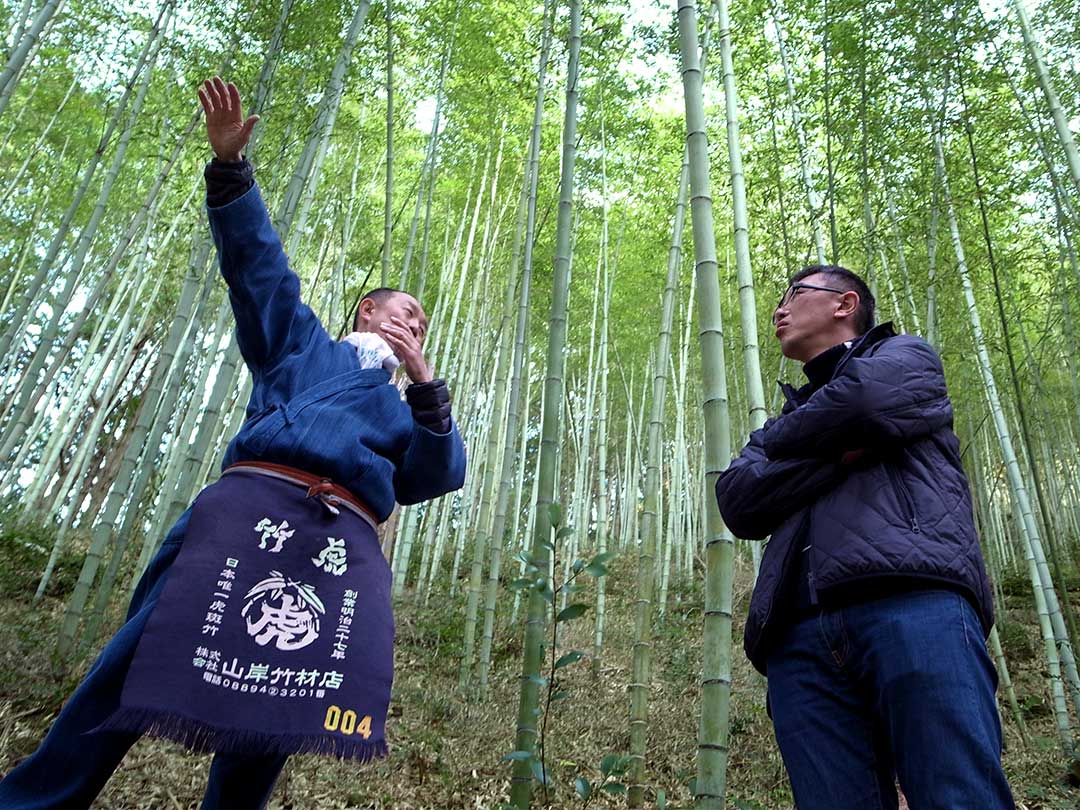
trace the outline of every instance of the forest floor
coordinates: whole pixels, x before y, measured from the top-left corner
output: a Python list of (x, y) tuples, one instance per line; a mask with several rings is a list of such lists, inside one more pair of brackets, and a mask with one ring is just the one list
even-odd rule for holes
[[(495, 644), (490, 694), (484, 702), (464, 699), (456, 688), (462, 643), (460, 581), (456, 597), (435, 596), (427, 609), (405, 602), (397, 611), (396, 681), (387, 734), (392, 751), (387, 759), (361, 766), (313, 756), (294, 757), (286, 767), (271, 799), (271, 808), (499, 808), (508, 797), (509, 764), (501, 758), (513, 748), (521, 648), (519, 632), (501, 624)], [(51, 656), (68, 591), (78, 569), (79, 559), (65, 558), (46, 597), (35, 606), (30, 599), (37, 573), (25, 544), (0, 536), (0, 774), (31, 753), (90, 662), (82, 661), (74, 672), (58, 677)], [(616, 560), (609, 580), (606, 654), (597, 677), (588, 659), (561, 671), (568, 696), (552, 709), (546, 745), (555, 785), (550, 807), (581, 807), (572, 785), (579, 774), (597, 784), (601, 758), (626, 751), (632, 641), (634, 580), (631, 560)], [(672, 587), (665, 616), (657, 628), (649, 711), (646, 807), (690, 808), (695, 765), (701, 650), (702, 593), (700, 580)], [(999, 629), (1034, 744), (1025, 748), (1014, 724), (1006, 718), (1004, 764), (1019, 806), (1031, 810), (1063, 810), (1080, 806), (1080, 790), (1063, 785), (1065, 765), (1056, 741), (1030, 591), (1020, 583), (1007, 583), (1007, 622)], [(737, 810), (777, 810), (793, 806), (765, 707), (763, 681), (750, 667), (735, 642), (727, 807)], [(145, 739), (134, 746), (101, 795), (96, 808), (197, 808), (207, 777), (209, 757), (191, 754), (176, 745)], [(563, 647), (591, 650), (592, 621), (584, 618), (568, 624)], [(748, 593), (748, 573), (741, 569), (736, 576), (735, 638), (740, 640)], [(591, 807), (623, 807), (626, 798), (598, 793)], [(545, 806), (539, 789), (533, 806)]]

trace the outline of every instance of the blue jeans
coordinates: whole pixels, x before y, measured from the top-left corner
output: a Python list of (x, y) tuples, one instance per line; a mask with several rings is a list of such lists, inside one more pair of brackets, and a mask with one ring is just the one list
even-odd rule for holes
[[(128, 733), (94, 731), (118, 705), (124, 680), (144, 626), (163, 589), (168, 571), (179, 552), (188, 518), (186, 511), (165, 540), (137, 587), (124, 625), (111, 639), (72, 696), (68, 699), (39, 748), (0, 781), (0, 807), (4, 810), (53, 810), (89, 807), (138, 736)], [(206, 810), (260, 807), (266, 803), (287, 757), (252, 757), (218, 754), (213, 759), (202, 807)]]
[(926, 590), (899, 594), (835, 609), (795, 622), (771, 649), (767, 663), (769, 700), (777, 741), (787, 770), (798, 810), (894, 810), (899, 805), (894, 783), (897, 777), (912, 810), (1011, 810), (1015, 807), (1001, 764), (1001, 728), (994, 697), (998, 676), (987, 653), (978, 616), (965, 598), (949, 590)]

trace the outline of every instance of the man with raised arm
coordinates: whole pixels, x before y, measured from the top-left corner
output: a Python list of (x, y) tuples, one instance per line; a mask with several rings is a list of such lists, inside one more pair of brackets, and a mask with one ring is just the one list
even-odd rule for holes
[[(428, 322), (419, 301), (401, 290), (377, 289), (362, 297), (350, 336), (335, 342), (300, 296), (300, 280), (290, 268), (243, 153), (258, 117), (243, 118), (236, 86), (214, 77), (198, 90), (215, 159), (206, 168), (208, 214), (235, 317), (237, 343), (254, 381), (245, 421), (226, 451), (221, 479), (205, 488), (169, 532), (138, 586), (125, 621), (66, 704), (37, 751), (0, 781), (0, 807), (11, 809), (88, 807), (132, 744), (145, 732), (171, 738), (199, 751), (215, 751), (203, 808), (263, 807), (289, 754), (314, 752), (365, 760), (385, 753), (384, 726), (392, 678), (393, 620), (390, 603), (391, 574), (374, 532), (398, 504), (416, 504), (462, 487), (466, 454), (450, 413), (448, 386), (432, 376), (422, 352)], [(412, 381), (403, 400), (390, 379), (399, 362)]]

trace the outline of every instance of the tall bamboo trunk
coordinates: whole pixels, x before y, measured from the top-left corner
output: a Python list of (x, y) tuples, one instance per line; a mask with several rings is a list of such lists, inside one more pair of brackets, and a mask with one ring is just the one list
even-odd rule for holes
[[(517, 307), (511, 363), (510, 386), (507, 408), (505, 439), (490, 540), (490, 563), (485, 595), (485, 612), (479, 659), (479, 680), (481, 696), (487, 692), (491, 649), (493, 639), (501, 559), (514, 460), (512, 451), (517, 440), (518, 422), (526, 423), (528, 419), (522, 419), (521, 378), (527, 351), (527, 333), (531, 286), (533, 245), (536, 227), (536, 209), (542, 120), (548, 62), (555, 5), (553, 0), (545, 0), (542, 22), (541, 47), (538, 66), (538, 81), (519, 209), (524, 215), (523, 230), (515, 229), (515, 242), (512, 250), (511, 271), (516, 272), (519, 250), (523, 251), (520, 289), (513, 300), (513, 283), (508, 279), (505, 313), (512, 312), (515, 299)], [(523, 455), (517, 460), (523, 471), (525, 459)], [(501, 391), (504, 385), (496, 384), (496, 392)], [(521, 483), (516, 490), (520, 498)], [(525, 409), (529, 403), (526, 394)]]
[(1036, 74), (1036, 78), (1047, 102), (1058, 138), (1065, 153), (1070, 173), (1078, 194), (1080, 194), (1080, 151), (1077, 147), (1067, 116), (1051, 83), (1049, 73), (1040, 47), (1035, 38), (1022, 0), (1012, 0), (1012, 5), (1019, 21), (1024, 42)]
[(390, 286), (390, 277), (392, 257), (393, 197), (393, 41), (392, 0), (384, 0), (386, 34), (386, 140), (384, 224), (384, 237), (381, 261), (381, 287)]
[(168, 2), (162, 7), (158, 18), (148, 36), (109, 119), (96, 148), (83, 170), (73, 196), (42, 258), (34, 278), (29, 284), (16, 307), (16, 312), (9, 322), (9, 326), (0, 337), (0, 358), (7, 360), (10, 347), (21, 329), (35, 295), (43, 288), (54, 269), (54, 265), (68, 237), (77, 212), (89, 189), (113, 136), (124, 120), (136, 85), (151, 58), (156, 58), (160, 45), (164, 22), (171, 13), (172, 3)]
[(1026, 545), (1030, 550), (1034, 592), (1037, 604), (1044, 600), (1049, 623), (1058, 646), (1051, 659), (1048, 652), (1048, 664), (1053, 674), (1059, 653), (1072, 694), (1075, 708), (1080, 709), (1080, 678), (1077, 673), (1075, 660), (1042, 548), (1040, 532), (1032, 510), (1026, 484), (1023, 479), (994, 378), (960, 236), (946, 171), (940, 133), (935, 133), (935, 146), (942, 184), (942, 191), (967, 308), (973, 331), (978, 362), (1006, 469), (1013, 501), (1019, 514), (1018, 522)]
[[(556, 247), (545, 383), (546, 407), (544, 412), (539, 459), (539, 489), (533, 512), (533, 541), (530, 555), (532, 564), (541, 572), (547, 571), (551, 562), (547, 546), (551, 533), (550, 507), (555, 503), (556, 477), (561, 429), (561, 407), (564, 395), (566, 328), (572, 229), (574, 178), (577, 137), (577, 107), (582, 13), (580, 0), (571, 0), (566, 99), (562, 139), (562, 160), (556, 236)], [(536, 753), (540, 669), (545, 643), (545, 628), (548, 609), (547, 600), (537, 588), (531, 588), (529, 595), (522, 665), (521, 689), (515, 736), (515, 750)], [(528, 808), (532, 794), (533, 776), (529, 761), (514, 761), (510, 794), (512, 803), (519, 808)]]
[(4, 67), (0, 72), (0, 116), (2, 116), (9, 103), (19, 79), (41, 34), (52, 21), (54, 17), (63, 7), (65, 0), (47, 0), (39, 9), (28, 29), (21, 34)]
[[(699, 149), (705, 161), (694, 187), (694, 241), (700, 292), (700, 320), (706, 412), (706, 436), (708, 483), (706, 490), (708, 534), (702, 686), (702, 707), (699, 727), (696, 802), (700, 808), (722, 808), (725, 796), (731, 681), (731, 639), (733, 539), (720, 519), (712, 488), (716, 474), (730, 462), (731, 449), (719, 298), (714, 271), (704, 278), (710, 259), (715, 262), (707, 158), (703, 144)], [(735, 84), (727, 0), (714, 0), (719, 22), (719, 39), (725, 93), (728, 149), (733, 201), (733, 225), (743, 339), (743, 361), (751, 431), (760, 428), (766, 420), (757, 335), (756, 305), (750, 261), (748, 226), (738, 124), (738, 102)], [(694, 87), (683, 81), (687, 101), (688, 144), (695, 128), (691, 120), (691, 96), (695, 107), (701, 102), (701, 86)], [(822, 262), (823, 252), (820, 226), (815, 218), (815, 244)], [(710, 391), (716, 393), (718, 409), (713, 420), (708, 413)], [(714, 345), (706, 346), (706, 324), (718, 329)], [(705, 300), (709, 294), (716, 294), (714, 301)], [(702, 115), (700, 108), (694, 110), (694, 116)], [(684, 64), (684, 76), (690, 66)]]
[(824, 235), (821, 222), (822, 207), (812, 174), (806, 136), (801, 111), (799, 107), (782, 24), (783, 9), (779, 0), (771, 0), (771, 9), (775, 28), (778, 47), (784, 72), (793, 128), (797, 139), (800, 168), (807, 202), (816, 259), (818, 264), (826, 264), (826, 257), (824, 243)]
[[(635, 619), (632, 674), (628, 689), (630, 696), (630, 767), (628, 773), (628, 801), (630, 807), (640, 807), (644, 797), (645, 755), (648, 725), (648, 693), (651, 676), (653, 598), (656, 574), (657, 538), (661, 525), (657, 519), (659, 494), (661, 490), (662, 426), (664, 418), (675, 296), (681, 262), (682, 237), (685, 221), (685, 205), (689, 183), (689, 164), (685, 158), (681, 172), (661, 307), (660, 329), (657, 343), (646, 444), (645, 498), (640, 527), (634, 606)], [(693, 46), (696, 58), (697, 43), (696, 29)]]
[[(401, 289), (408, 290), (409, 274), (422, 204), (426, 196), (425, 243), (430, 219), (430, 208), (438, 145), (443, 105), (445, 98), (444, 90), (447, 71), (453, 56), (461, 0), (457, 0), (448, 43), (441, 59), (435, 106), (425, 157), (422, 165), (415, 206), (402, 263), (402, 271), (400, 285)], [(420, 290), (417, 295), (423, 295)]]
[(285, 241), (283, 223), (291, 222), (306, 187), (311, 189), (308, 193), (313, 194), (320, 178), (320, 173), (316, 167), (321, 163), (321, 155), (325, 153), (336, 119), (344, 90), (345, 76), (351, 60), (353, 50), (370, 7), (370, 0), (358, 0), (327, 83), (319, 102), (314, 123), (298, 162), (286, 188), (274, 219), (274, 225)]

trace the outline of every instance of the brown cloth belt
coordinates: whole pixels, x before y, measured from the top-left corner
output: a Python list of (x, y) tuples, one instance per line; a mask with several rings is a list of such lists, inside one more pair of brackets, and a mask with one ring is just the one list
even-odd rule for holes
[(273, 463), (256, 461), (245, 461), (232, 464), (222, 473), (249, 471), (273, 477), (306, 487), (308, 497), (318, 497), (332, 511), (336, 512), (338, 506), (343, 506), (356, 513), (377, 529), (379, 522), (373, 512), (351, 492), (335, 483), (330, 479), (287, 466)]

